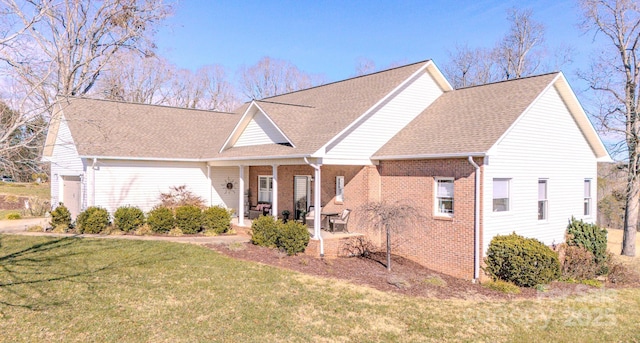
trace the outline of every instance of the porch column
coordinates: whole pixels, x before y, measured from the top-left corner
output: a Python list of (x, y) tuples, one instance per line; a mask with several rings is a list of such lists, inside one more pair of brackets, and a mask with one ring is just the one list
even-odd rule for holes
[(272, 172), (272, 202), (271, 206), (272, 214), (277, 220), (278, 216), (278, 175), (277, 173), (278, 165), (273, 164), (272, 167), (273, 171)]
[(238, 216), (238, 225), (240, 226), (244, 226), (244, 216), (245, 210), (244, 206), (245, 202), (245, 196), (244, 173), (244, 166), (240, 164), (239, 169), (239, 182), (238, 180), (239, 185), (238, 190), (239, 188), (239, 193)]
[(321, 164), (318, 164), (317, 167), (314, 167), (314, 239), (319, 239), (321, 232), (321, 171)]

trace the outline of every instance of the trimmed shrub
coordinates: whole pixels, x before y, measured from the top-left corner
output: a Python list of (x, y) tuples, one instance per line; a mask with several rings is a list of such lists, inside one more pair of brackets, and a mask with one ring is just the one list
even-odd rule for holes
[(582, 247), (576, 246), (570, 246), (566, 245), (564, 248), (564, 256), (561, 262), (562, 268), (562, 276), (567, 279), (585, 280), (595, 278), (597, 270), (599, 269), (595, 262), (593, 254), (589, 251)]
[(175, 222), (177, 227), (181, 229), (184, 234), (193, 234), (198, 233), (201, 229), (201, 224), (202, 210), (198, 206), (192, 205), (185, 205), (178, 207), (175, 211)]
[(257, 219), (253, 220), (251, 228), (251, 241), (253, 244), (268, 247), (276, 247), (278, 239), (278, 223), (274, 217), (270, 216), (266, 216), (261, 215)]
[(278, 233), (277, 238), (277, 247), (287, 252), (288, 255), (294, 255), (301, 252), (304, 252), (310, 240), (310, 235), (306, 225), (295, 221), (289, 221), (285, 223), (278, 221), (277, 229)]
[(168, 232), (169, 237), (170, 236), (172, 236), (176, 237), (183, 236), (183, 233), (181, 229), (177, 227), (172, 229)]
[(17, 220), (22, 218), (22, 216), (18, 213), (9, 213), (8, 215), (7, 213), (6, 219), (11, 220)]
[(598, 266), (597, 275), (604, 275), (608, 273), (607, 238), (607, 229), (602, 229), (596, 225), (572, 218), (567, 228), (567, 236), (566, 241), (568, 246), (578, 246), (590, 251), (593, 255), (594, 262)]
[(507, 294), (517, 294), (521, 293), (520, 288), (516, 285), (514, 283), (500, 280), (496, 280), (494, 281), (490, 281), (482, 284), (483, 287), (500, 292)]
[(134, 231), (140, 227), (145, 224), (145, 219), (144, 212), (140, 209), (136, 207), (124, 206), (117, 209), (114, 214), (114, 224), (117, 229), (127, 232)]
[(220, 234), (225, 233), (229, 231), (231, 227), (231, 215), (230, 211), (223, 207), (219, 206), (214, 206), (206, 209), (202, 212), (202, 216), (201, 223), (204, 230), (213, 230), (216, 234)]
[(496, 236), (492, 239), (487, 252), (487, 256), (485, 260), (487, 266), (485, 270), (494, 281), (499, 279), (505, 281), (512, 282), (518, 286), (530, 287), (540, 284), (545, 284), (557, 279), (560, 275), (560, 265), (557, 254), (541, 242), (535, 239), (522, 237), (514, 233), (513, 234), (501, 236), (501, 235)]
[(149, 225), (142, 225), (138, 227), (134, 232), (135, 235), (142, 236), (151, 235), (153, 232), (150, 227)]
[(147, 223), (150, 227), (153, 232), (162, 233), (166, 233), (173, 229), (175, 225), (175, 221), (173, 213), (171, 209), (162, 206), (158, 206), (151, 210), (148, 214), (147, 219)]
[(106, 209), (99, 207), (91, 206), (77, 216), (77, 228), (79, 233), (97, 234), (103, 231), (109, 226), (110, 222), (109, 218), (109, 214)]
[(50, 225), (54, 228), (61, 226), (65, 226), (66, 228), (70, 227), (71, 223), (71, 214), (67, 207), (62, 204), (64, 203), (60, 203), (54, 210), (50, 212), (51, 214), (51, 220)]

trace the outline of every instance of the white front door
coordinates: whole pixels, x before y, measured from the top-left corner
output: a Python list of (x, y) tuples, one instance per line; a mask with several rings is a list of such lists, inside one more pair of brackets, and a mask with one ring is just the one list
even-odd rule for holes
[(81, 181), (80, 176), (63, 176), (63, 195), (62, 199), (63, 204), (67, 207), (71, 214), (72, 218), (76, 218), (80, 212), (81, 208)]

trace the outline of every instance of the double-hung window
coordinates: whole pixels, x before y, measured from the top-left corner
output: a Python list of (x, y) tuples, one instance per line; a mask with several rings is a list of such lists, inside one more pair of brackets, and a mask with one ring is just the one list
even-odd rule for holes
[(538, 182), (538, 220), (546, 220), (548, 216), (548, 197), (547, 192), (548, 180), (544, 179), (539, 179)]
[(273, 176), (258, 176), (258, 202), (263, 203), (272, 203), (272, 194)]
[(584, 182), (584, 215), (587, 216), (591, 215), (591, 180), (589, 179), (585, 179)]
[(504, 212), (510, 210), (509, 197), (510, 199), (510, 179), (498, 178), (493, 179), (493, 212)]
[(453, 212), (454, 208), (453, 206), (454, 200), (454, 182), (453, 178), (437, 178), (436, 181), (436, 189), (435, 206), (436, 208), (435, 215), (440, 216), (453, 216)]

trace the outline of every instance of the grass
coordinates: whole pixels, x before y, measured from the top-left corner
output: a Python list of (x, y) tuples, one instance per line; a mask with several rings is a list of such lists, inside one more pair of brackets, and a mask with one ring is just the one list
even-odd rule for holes
[(640, 339), (636, 326), (640, 318), (640, 290), (596, 290), (578, 296), (549, 298), (548, 292), (533, 300), (504, 301), (427, 299), (382, 292), (330, 279), (318, 278), (259, 264), (231, 259), (200, 246), (163, 242), (0, 235), (0, 342), (58, 341), (73, 342), (99, 341), (104, 342), (185, 342), (202, 341), (257, 342), (302, 342), (397, 341), (404, 342), (479, 341), (630, 341)]
[(39, 184), (35, 183), (28, 183), (6, 182), (0, 182), (0, 194), (22, 196), (36, 196), (43, 199), (50, 199), (50, 183), (43, 183)]

